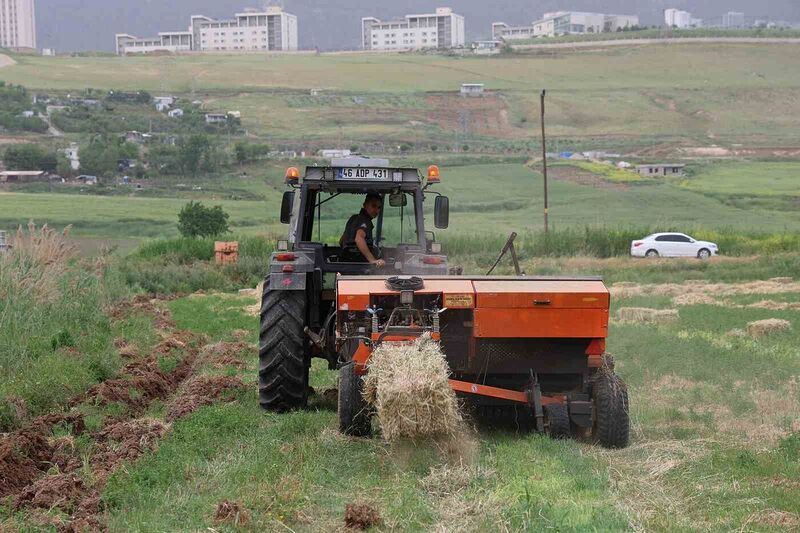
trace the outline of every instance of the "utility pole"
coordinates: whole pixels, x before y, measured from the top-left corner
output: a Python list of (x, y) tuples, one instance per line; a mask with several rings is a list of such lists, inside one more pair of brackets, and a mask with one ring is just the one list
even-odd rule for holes
[(548, 223), (548, 188), (547, 165), (546, 140), (545, 129), (545, 100), (546, 90), (542, 90), (541, 95), (541, 121), (542, 143), (542, 157), (544, 186), (544, 230), (546, 234), (549, 230)]

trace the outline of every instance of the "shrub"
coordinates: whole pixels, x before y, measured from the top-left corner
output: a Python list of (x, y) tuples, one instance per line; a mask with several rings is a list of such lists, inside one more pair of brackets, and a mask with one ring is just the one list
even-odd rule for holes
[(49, 172), (55, 172), (57, 165), (57, 159), (55, 154), (46, 150), (40, 146), (35, 144), (21, 144), (16, 146), (11, 146), (6, 149), (3, 159), (7, 168), (15, 170), (43, 170)]
[(178, 228), (181, 234), (185, 237), (215, 237), (220, 235), (229, 231), (228, 222), (229, 215), (223, 211), (222, 206), (205, 207), (202, 203), (191, 201), (182, 208), (179, 214), (179, 219)]

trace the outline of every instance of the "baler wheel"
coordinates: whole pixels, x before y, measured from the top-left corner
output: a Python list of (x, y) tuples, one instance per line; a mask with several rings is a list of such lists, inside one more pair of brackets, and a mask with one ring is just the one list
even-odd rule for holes
[(340, 368), (338, 395), (338, 415), (340, 432), (346, 435), (362, 437), (367, 437), (371, 435), (371, 420), (367, 404), (363, 397), (363, 381), (355, 372), (355, 364), (351, 362)]
[(593, 431), (593, 438), (605, 448), (623, 448), (627, 446), (629, 441), (629, 409), (627, 388), (617, 375), (611, 371), (606, 370), (596, 373), (592, 389), (595, 413)]
[(259, 371), (259, 404), (266, 409), (279, 412), (305, 407), (308, 395), (308, 363), (306, 357), (307, 340), (304, 333), (305, 319), (305, 291), (270, 291), (268, 278), (264, 284), (260, 314)]
[(544, 406), (544, 412), (547, 423), (547, 432), (550, 437), (556, 439), (564, 439), (570, 437), (570, 422), (567, 405), (563, 404), (549, 404)]

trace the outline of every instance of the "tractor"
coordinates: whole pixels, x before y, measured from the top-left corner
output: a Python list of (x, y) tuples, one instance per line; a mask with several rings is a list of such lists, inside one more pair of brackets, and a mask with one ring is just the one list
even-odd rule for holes
[[(463, 276), (459, 269), (450, 266), (434, 233), (424, 229), (425, 198), (434, 198), (433, 216), (435, 229), (446, 229), (449, 224), (449, 199), (434, 190), (440, 179), (439, 167), (431, 165), (424, 177), (418, 169), (390, 167), (388, 161), (361, 157), (332, 160), (330, 166), (306, 167), (303, 177), (296, 167), (288, 168), (280, 215), (281, 222), (289, 225), (288, 239), (279, 241), (264, 283), (260, 316), (259, 368), (259, 401), (262, 408), (279, 412), (305, 407), (309, 393), (309, 370), (312, 358), (326, 359), (329, 369), (339, 371), (338, 404), (339, 430), (348, 435), (367, 436), (371, 433), (370, 411), (361, 394), (371, 352), (383, 342), (409, 342), (426, 333), (439, 341), (451, 371), (450, 386), (460, 396), (479, 408), (525, 410), (536, 429), (557, 438), (572, 436), (590, 438), (606, 447), (625, 447), (629, 439), (628, 392), (615, 373), (612, 358), (604, 352), (608, 331), (610, 294), (600, 277)], [(346, 215), (355, 212), (366, 193), (378, 194), (385, 200), (376, 221), (373, 255), (386, 263), (381, 270), (363, 261), (353, 261), (353, 250), (346, 250), (335, 239), (343, 229)]]

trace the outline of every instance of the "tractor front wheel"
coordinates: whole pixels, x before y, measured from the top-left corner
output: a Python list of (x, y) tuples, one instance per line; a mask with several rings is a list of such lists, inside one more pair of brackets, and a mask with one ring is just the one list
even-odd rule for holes
[(308, 378), (307, 341), (304, 333), (306, 300), (304, 291), (280, 291), (270, 290), (268, 278), (264, 284), (260, 314), (259, 371), (259, 404), (266, 409), (281, 412), (306, 406), (308, 392)]
[(371, 433), (371, 420), (368, 407), (363, 397), (363, 381), (355, 372), (355, 364), (351, 362), (340, 368), (338, 395), (338, 415), (340, 432), (346, 435), (362, 437), (368, 437)]
[(623, 448), (627, 446), (629, 441), (629, 409), (627, 389), (625, 385), (613, 371), (601, 370), (596, 374), (592, 388), (592, 394), (594, 402), (594, 415), (593, 438), (605, 448)]

